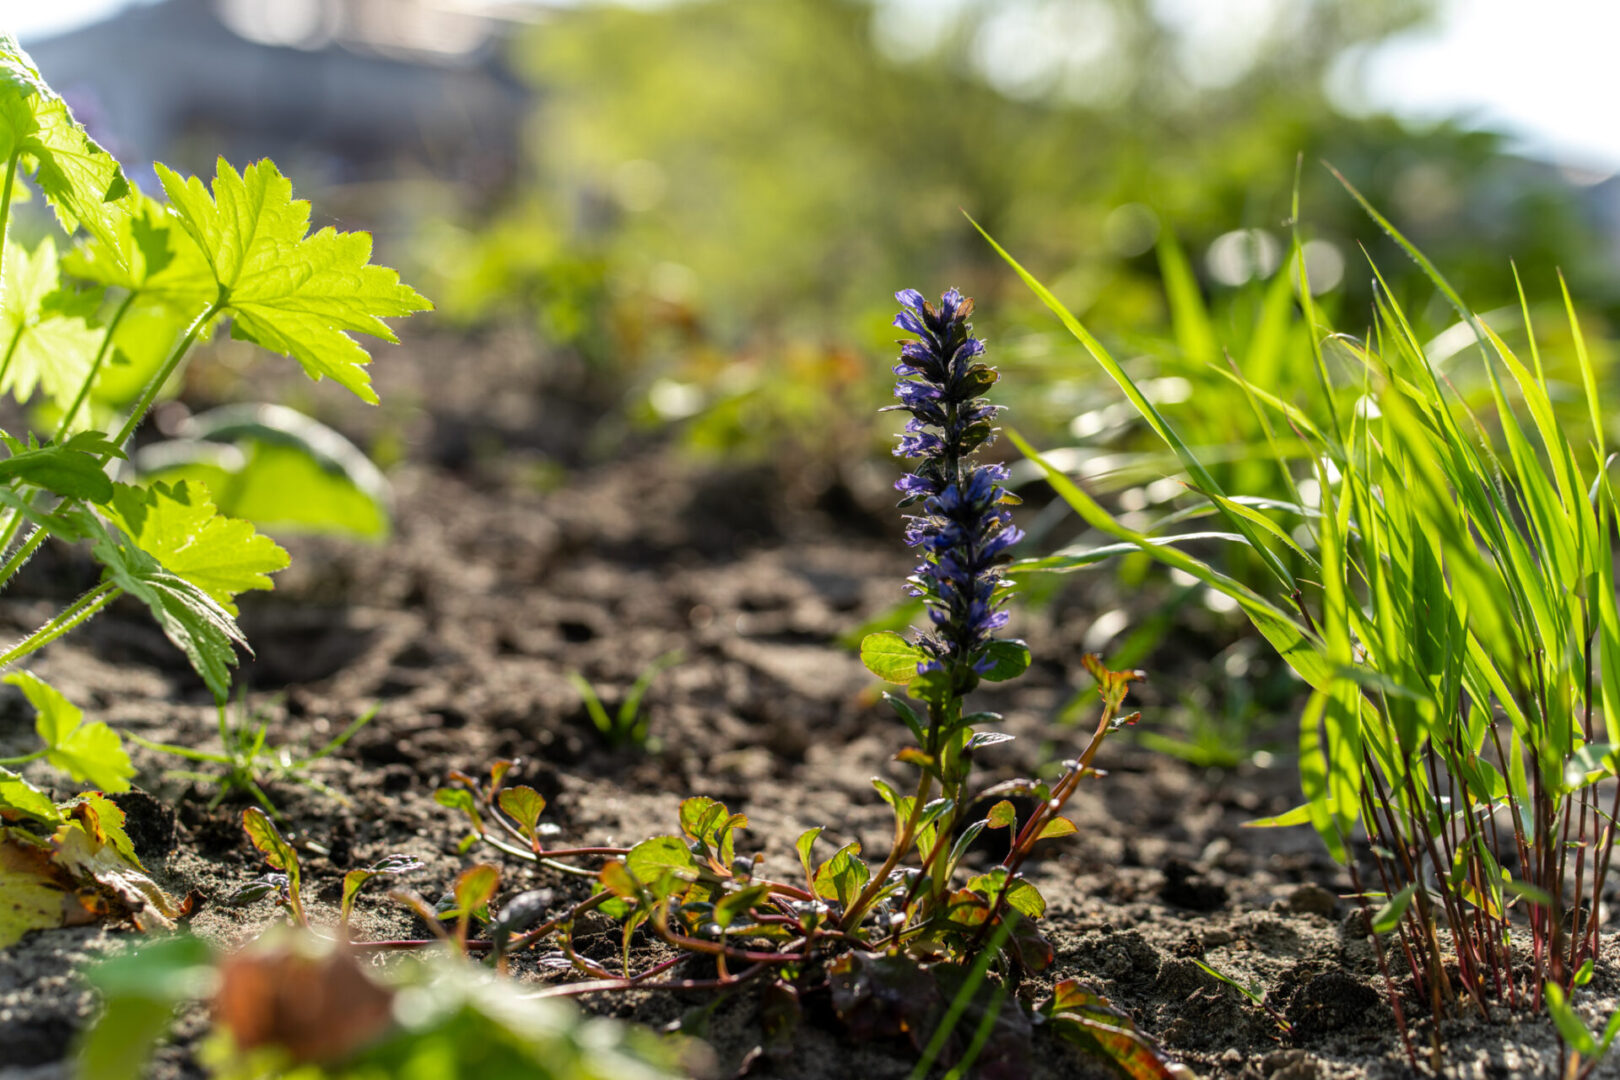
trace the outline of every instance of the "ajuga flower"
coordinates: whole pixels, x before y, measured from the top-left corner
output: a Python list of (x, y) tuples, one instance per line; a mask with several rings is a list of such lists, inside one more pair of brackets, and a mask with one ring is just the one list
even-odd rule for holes
[(1008, 622), (997, 591), (1004, 581), (999, 572), (1005, 550), (1022, 537), (1005, 507), (1017, 501), (1002, 485), (1008, 476), (1004, 466), (975, 464), (972, 454), (994, 438), (993, 420), (1000, 409), (980, 396), (998, 379), (997, 371), (980, 361), (985, 349), (967, 321), (974, 304), (954, 289), (945, 293), (937, 310), (914, 289), (895, 294), (904, 308), (893, 322), (920, 340), (903, 342), (895, 395), (900, 404), (888, 408), (911, 413), (895, 453), (920, 462), (896, 484), (903, 506), (920, 505), (922, 512), (908, 518), (906, 540), (924, 555), (909, 583), (913, 595), (925, 600), (934, 629), (919, 634), (916, 644), (931, 658), (919, 663), (919, 673), (946, 671), (954, 684), (970, 684), (993, 663), (985, 654), (994, 633)]

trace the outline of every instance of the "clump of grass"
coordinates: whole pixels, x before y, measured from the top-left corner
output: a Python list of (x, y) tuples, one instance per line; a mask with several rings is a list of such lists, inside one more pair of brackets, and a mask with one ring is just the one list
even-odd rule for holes
[[(1177, 546), (1192, 535), (1125, 526), (1016, 435), (1011, 436), (1087, 523), (1229, 596), (1311, 689), (1298, 735), (1304, 805), (1261, 825), (1310, 824), (1349, 873), (1376, 928), (1395, 932), (1393, 949), (1378, 949), (1396, 1018), (1414, 1065), (1417, 1057), (1390, 970), (1407, 970), (1434, 1016), (1564, 1003), (1599, 956), (1601, 912), (1620, 793), (1601, 806), (1598, 785), (1615, 777), (1620, 736), (1620, 616), (1614, 582), (1615, 495), (1596, 377), (1567, 288), (1561, 293), (1588, 423), (1570, 425), (1559, 415), (1521, 287), (1520, 304), (1529, 357), (1522, 357), (1474, 312), (1423, 255), (1362, 199), (1369, 214), (1412, 256), (1473, 336), (1487, 407), (1475, 411), (1426, 354), (1411, 319), (1373, 266), (1376, 288), (1371, 330), (1361, 337), (1333, 333), (1314, 308), (1298, 239), (1290, 263), (1312, 348), (1294, 360), (1315, 370), (1320, 391), (1305, 407), (1275, 386), (1253, 382), (1231, 361), (1205, 369), (1210, 382), (1238, 385), (1254, 421), (1255, 455), (1272, 462), (1291, 495), (1264, 503), (1229, 493), (1099, 340), (1005, 252), (1006, 259), (1114, 380), (1182, 465), (1190, 487), (1229, 530), (1218, 535), (1256, 556), (1267, 573), (1250, 585)], [(1334, 378), (1322, 350), (1329, 339), (1354, 372)], [(1044, 560), (1044, 569), (1064, 570), (1096, 561), (1086, 552)], [(1432, 1028), (1431, 1063), (1443, 1061), (1437, 1030)], [(1291, 429), (1293, 447), (1273, 435)]]

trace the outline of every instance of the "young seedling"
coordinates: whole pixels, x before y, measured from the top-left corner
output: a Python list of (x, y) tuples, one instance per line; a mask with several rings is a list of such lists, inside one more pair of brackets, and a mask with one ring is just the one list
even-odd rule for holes
[(577, 672), (568, 672), (568, 678), (579, 694), (593, 724), (610, 749), (633, 747), (640, 749), (653, 748), (649, 733), (649, 719), (641, 710), (643, 699), (659, 674), (683, 661), (685, 655), (679, 650), (673, 650), (658, 657), (642, 671), (615, 712), (609, 713), (591, 683)]
[(250, 796), (275, 820), (284, 820), (264, 789), (285, 781), (295, 782), (349, 807), (349, 797), (307, 772), (312, 765), (336, 752), (376, 716), (379, 706), (375, 704), (348, 724), (341, 732), (312, 753), (296, 757), (289, 746), (268, 746), (269, 721), (261, 714), (249, 715), (245, 696), (239, 696), (234, 721), (223, 704), (217, 705), (221, 753), (153, 741), (130, 733), (130, 740), (147, 749), (202, 764), (220, 765), (224, 771), (215, 773), (186, 770), (168, 770), (167, 776), (212, 785), (218, 789), (208, 804), (210, 811), (237, 794)]

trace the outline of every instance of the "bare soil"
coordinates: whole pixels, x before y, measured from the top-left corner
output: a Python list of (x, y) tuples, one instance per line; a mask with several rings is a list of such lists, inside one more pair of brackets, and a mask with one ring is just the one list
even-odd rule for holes
[[(244, 598), (242, 623), (257, 653), (241, 669), (250, 707), (268, 719), (274, 743), (315, 746), (376, 702), (377, 720), (312, 773), (346, 800), (285, 783), (270, 792), (301, 848), (315, 917), (334, 921), (342, 873), (396, 852), (426, 863), (406, 884), (435, 900), (465, 865), (498, 853), (456, 853), (465, 826), (432, 798), (452, 769), (481, 774), (495, 757), (521, 759), (513, 780), (539, 789), (565, 842), (618, 845), (674, 830), (681, 797), (709, 794), (750, 816), (744, 846), (789, 875), (794, 837), (812, 824), (881, 852), (890, 820), (869, 778), (908, 779), (891, 757), (904, 738), (857, 659), (835, 639), (896, 603), (909, 562), (880, 469), (820, 469), (813, 484), (783, 467), (683, 463), (656, 442), (601, 423), (607, 404), (569, 371), (543, 367), (519, 339), (435, 340), (394, 351), (376, 365), (383, 410), (353, 409), (324, 387), (301, 402), (366, 444), (389, 435), (408, 450), (393, 472), (397, 534), (382, 547), (312, 537), (287, 541), (294, 562), (272, 593)], [(1298, 802), (1291, 762), (1199, 770), (1119, 739), (1101, 750), (1103, 776), (1070, 804), (1081, 832), (1050, 847), (1029, 872), (1051, 904), (1044, 924), (1058, 960), (1027, 989), (1072, 976), (1090, 982), (1199, 1075), (1294, 1080), (1411, 1075), (1350, 883), (1307, 831), (1243, 829), (1243, 823)], [(204, 688), (138, 608), (123, 603), (41, 657), (34, 667), (94, 717), (150, 739), (217, 748), (216, 714)], [(219, 942), (241, 943), (281, 916), (269, 903), (234, 909), (218, 901), (265, 868), (240, 831), (241, 802), (208, 809), (211, 788), (165, 775), (180, 762), (137, 750), (142, 790), (123, 799), (142, 858), (165, 886), (210, 897), (192, 927)], [(1078, 580), (1041, 607), (1013, 617), (1038, 659), (1024, 679), (981, 692), (975, 706), (1000, 711), (1017, 740), (984, 753), (984, 783), (1026, 774), (1065, 756), (1084, 734), (1053, 719), (1085, 681), (1080, 664), (1086, 630), (1097, 612), (1130, 599), (1109, 576)], [(74, 967), (133, 941), (123, 928), (38, 932), (0, 955), (0, 1078), (67, 1077), (72, 1039), (95, 1011)], [(904, 1043), (855, 1043), (825, 1010), (810, 1010), (788, 1055), (756, 1055), (764, 1037), (753, 998), (741, 994), (704, 1023), (716, 1075), (906, 1077), (915, 1055)], [(1547, 1021), (1503, 1015), (1441, 1023), (1456, 1077), (1559, 1076), (1556, 1039)], [(1205, 611), (1188, 617), (1149, 661), (1151, 680), (1135, 698), (1149, 728), (1179, 710), (1238, 628)], [(686, 656), (647, 695), (655, 748), (612, 752), (603, 747), (565, 673), (583, 672), (612, 708), (649, 662), (675, 648)], [(29, 629), (95, 573), (71, 552), (47, 549), (0, 604), (5, 632)], [(585, 1007), (665, 1026), (688, 1016), (699, 999), (642, 993), (588, 998)], [(421, 936), (415, 916), (375, 895), (361, 902), (360, 932), (381, 937)], [(1040, 1077), (1109, 1075), (1068, 1046), (1039, 1033), (1034, 1071)], [(155, 1076), (198, 1076), (190, 1049), (205, 1020), (192, 1010), (158, 1058)], [(237, 386), (213, 368), (194, 377), (191, 400), (288, 391), (285, 380)], [(19, 696), (0, 699), (0, 755), (28, 749), (30, 724)], [(507, 865), (505, 889), (552, 887), (558, 909), (584, 894), (579, 883)], [(1194, 964), (1195, 958), (1257, 990), (1294, 1031)], [(1403, 984), (1405, 1012), (1421, 1045), (1431, 1037), (1426, 1008)], [(1590, 1000), (1611, 1009), (1615, 976), (1603, 966)], [(612, 463), (590, 463), (607, 439), (618, 439)], [(555, 978), (529, 964), (519, 978)], [(600, 927), (607, 957), (617, 934)]]

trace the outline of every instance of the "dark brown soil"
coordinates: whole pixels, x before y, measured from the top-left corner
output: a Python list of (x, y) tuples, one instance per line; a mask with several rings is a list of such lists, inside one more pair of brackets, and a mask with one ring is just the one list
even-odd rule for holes
[[(481, 773), (496, 756), (522, 759), (515, 778), (545, 793), (565, 841), (613, 845), (672, 830), (681, 797), (705, 793), (749, 814), (748, 842), (787, 875), (794, 836), (814, 824), (880, 852), (890, 821), (868, 778), (906, 776), (891, 760), (904, 732), (878, 705), (873, 681), (835, 638), (894, 604), (909, 563), (880, 470), (843, 469), (843, 480), (804, 485), (775, 467), (683, 464), (630, 436), (613, 464), (587, 463), (604, 438), (590, 394), (566, 393), (518, 341), (434, 341), (394, 351), (376, 365), (384, 409), (348, 409), (335, 390), (298, 395), (365, 444), (387, 433), (409, 448), (393, 475), (398, 535), (384, 547), (299, 538), (274, 593), (247, 597), (241, 621), (257, 651), (241, 678), (278, 744), (315, 745), (376, 702), (378, 719), (312, 773), (346, 801), (286, 783), (271, 792), (301, 846), (315, 915), (332, 921), (342, 872), (399, 851), (426, 863), (406, 884), (434, 900), (464, 865), (493, 853), (456, 854), (464, 826), (432, 798), (450, 770)], [(1070, 804), (1081, 833), (1054, 845), (1029, 872), (1051, 903), (1045, 926), (1058, 960), (1033, 986), (1072, 976), (1089, 981), (1198, 1074), (1286, 1079), (1408, 1075), (1364, 921), (1343, 896), (1351, 885), (1308, 832), (1241, 828), (1298, 800), (1290, 762), (1201, 771), (1119, 739), (1100, 753), (1104, 776)], [(35, 667), (95, 717), (150, 739), (217, 747), (216, 714), (200, 683), (138, 609), (120, 606), (40, 658)], [(144, 859), (170, 889), (209, 896), (194, 929), (224, 943), (244, 941), (280, 916), (268, 903), (238, 910), (216, 902), (264, 868), (238, 828), (242, 803), (207, 809), (210, 788), (165, 776), (176, 761), (137, 752), (146, 791), (123, 800)], [(978, 695), (1019, 739), (984, 754), (987, 785), (1064, 757), (1083, 734), (1052, 719), (1085, 681), (1080, 664), (1084, 632), (1118, 587), (1099, 575), (1014, 618), (1038, 661), (1023, 679)], [(0, 1077), (66, 1077), (70, 1041), (94, 1011), (73, 967), (131, 941), (123, 930), (79, 929), (34, 934), (0, 956)], [(1558, 1076), (1557, 1043), (1547, 1022), (1507, 1018), (1444, 1024), (1456, 1076)], [(750, 1076), (903, 1078), (912, 1065), (904, 1045), (859, 1044), (812, 1012), (788, 1056), (754, 1056)], [(1160, 648), (1138, 701), (1146, 727), (1165, 723), (1236, 629), (1212, 615)], [(655, 750), (605, 750), (565, 673), (583, 672), (612, 708), (649, 662), (675, 648), (686, 660), (659, 677), (647, 698)], [(93, 569), (61, 551), (43, 554), (0, 607), (7, 633), (30, 628)], [(763, 1038), (753, 1000), (745, 994), (708, 1020), (717, 1076), (732, 1076)], [(644, 994), (589, 999), (587, 1007), (664, 1025), (685, 1015), (694, 1000)], [(360, 931), (377, 936), (420, 936), (413, 915), (376, 895), (361, 901)], [(1038, 1032), (1037, 1076), (1093, 1076), (1099, 1067)], [(158, 1076), (197, 1075), (189, 1052), (200, 1022), (194, 1015), (159, 1059)], [(551, 886), (559, 907), (582, 893), (572, 882), (508, 865), (505, 889)], [(0, 755), (28, 748), (22, 703), (5, 697)], [(1294, 1033), (1194, 963), (1195, 958), (1260, 992)], [(1426, 1040), (1423, 1006), (1408, 1000), (1406, 1012)], [(199, 380), (200, 397), (243, 391)]]

